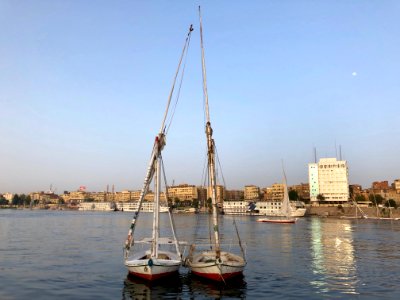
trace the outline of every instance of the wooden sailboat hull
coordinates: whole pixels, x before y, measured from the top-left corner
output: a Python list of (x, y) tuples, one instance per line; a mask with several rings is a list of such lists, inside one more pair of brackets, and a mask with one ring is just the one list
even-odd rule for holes
[(151, 281), (159, 279), (177, 273), (181, 264), (181, 260), (175, 254), (168, 252), (160, 252), (158, 257), (165, 257), (163, 258), (148, 258), (146, 254), (139, 257), (133, 258), (125, 261), (125, 264), (127, 267), (130, 275)]
[(258, 221), (256, 222), (271, 223), (275, 223), (288, 224), (292, 224), (296, 222), (297, 220), (297, 218), (293, 219), (275, 219), (261, 218), (256, 220)]
[(193, 257), (188, 263), (190, 269), (193, 274), (200, 277), (219, 282), (223, 282), (232, 278), (242, 275), (246, 263), (243, 258), (235, 254), (227, 252), (221, 252), (221, 257), (220, 261), (216, 261), (216, 255), (214, 251), (206, 251), (199, 254), (193, 256)]

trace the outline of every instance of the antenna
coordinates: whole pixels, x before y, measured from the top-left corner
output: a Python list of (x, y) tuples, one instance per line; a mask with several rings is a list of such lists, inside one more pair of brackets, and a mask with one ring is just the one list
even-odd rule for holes
[(335, 156), (336, 160), (338, 156), (337, 153), (337, 149), (336, 138), (335, 141)]
[(314, 149), (314, 162), (317, 163), (317, 151), (315, 146)]
[(341, 145), (339, 145), (339, 160), (341, 161), (342, 160), (342, 156)]

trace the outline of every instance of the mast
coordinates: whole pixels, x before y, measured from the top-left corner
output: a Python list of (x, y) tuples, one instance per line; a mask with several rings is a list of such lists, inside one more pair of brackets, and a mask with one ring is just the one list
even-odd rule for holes
[(191, 25), (188, 32), (181, 55), (179, 62), (173, 81), (172, 87), (168, 98), (167, 105), (161, 125), (158, 135), (156, 136), (152, 152), (143, 184), (139, 198), (138, 203), (138, 207), (132, 219), (127, 238), (125, 242), (125, 250), (124, 255), (126, 260), (128, 258), (130, 250), (134, 242), (133, 237), (136, 223), (139, 217), (139, 213), (141, 209), (144, 198), (147, 193), (150, 184), (158, 167), (158, 173), (160, 168), (159, 162), (161, 153), (166, 143), (166, 128), (165, 123), (167, 118), (170, 105), (175, 85), (182, 62), (185, 55), (189, 46), (191, 33), (193, 29), (192, 25)]
[(283, 160), (282, 163), (282, 167), (284, 178), (284, 197), (282, 205), (282, 210), (285, 214), (286, 217), (289, 218), (291, 213), (290, 201), (289, 197), (288, 192), (287, 180), (286, 175), (283, 164)]
[(203, 80), (203, 95), (205, 103), (206, 121), (206, 126), (205, 131), (207, 140), (208, 158), (208, 170), (210, 181), (211, 196), (212, 202), (212, 213), (213, 225), (215, 244), (216, 258), (219, 259), (220, 257), (220, 244), (218, 223), (218, 219), (216, 189), (215, 161), (215, 145), (214, 141), (212, 137), (213, 132), (210, 119), (209, 110), (208, 96), (206, 74), (205, 57), (203, 44), (202, 23), (200, 5), (199, 8), (200, 32), (201, 48), (202, 74)]
[(157, 158), (155, 169), (155, 174), (154, 178), (155, 182), (155, 196), (153, 210), (153, 232), (152, 247), (152, 251), (151, 256), (157, 258), (158, 256), (158, 250), (159, 228), (159, 214), (160, 192), (160, 152)]

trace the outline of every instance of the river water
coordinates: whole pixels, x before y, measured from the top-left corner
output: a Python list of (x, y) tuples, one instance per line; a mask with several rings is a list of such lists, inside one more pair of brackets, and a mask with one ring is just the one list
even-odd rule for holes
[[(129, 227), (132, 214), (125, 212), (30, 211), (26, 210), (0, 210), (0, 299), (158, 299), (162, 298), (177, 299), (259, 299), (263, 298), (278, 299), (300, 298), (317, 299), (369, 298), (400, 299), (400, 221), (350, 220), (323, 218), (302, 218), (295, 224), (279, 224), (257, 223), (255, 217), (247, 216), (235, 217), (242, 239), (247, 245), (247, 264), (243, 278), (226, 285), (217, 285), (194, 278), (182, 267), (180, 276), (151, 285), (127, 277), (127, 271), (123, 264), (123, 244)], [(208, 238), (208, 215), (175, 214), (174, 217), (179, 237), (189, 242)], [(225, 240), (236, 236), (232, 216), (221, 216), (220, 229)], [(138, 222), (137, 234), (146, 236), (152, 221), (152, 214), (142, 213)], [(166, 221), (167, 214), (162, 214), (162, 221)]]

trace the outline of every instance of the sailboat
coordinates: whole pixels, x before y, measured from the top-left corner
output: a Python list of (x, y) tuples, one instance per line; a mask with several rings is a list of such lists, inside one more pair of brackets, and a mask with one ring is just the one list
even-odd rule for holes
[[(368, 215), (365, 213), (357, 203), (354, 198), (354, 197), (355, 196), (351, 197), (351, 201), (353, 204), (355, 208), (355, 216), (342, 216), (339, 218), (344, 219), (369, 219)], [(358, 216), (358, 211), (360, 211), (360, 216)]]
[(389, 210), (389, 217), (384, 217), (380, 215), (378, 203), (377, 203), (374, 191), (372, 188), (372, 194), (373, 196), (376, 209), (376, 217), (368, 217), (369, 219), (378, 220), (392, 220), (396, 221), (400, 220), (400, 218), (393, 218), (391, 215), (392, 210), (391, 212), (390, 201), (389, 204), (388, 208)]
[(206, 121), (205, 130), (207, 141), (208, 170), (209, 182), (209, 187), (211, 192), (212, 208), (212, 219), (214, 235), (213, 243), (210, 246), (209, 250), (200, 251), (199, 253), (195, 253), (197, 245), (192, 245), (187, 258), (186, 263), (190, 269), (192, 274), (208, 279), (219, 282), (224, 282), (229, 279), (242, 275), (246, 262), (243, 248), (239, 238), (239, 243), (241, 250), (241, 255), (235, 254), (221, 249), (219, 228), (216, 185), (215, 156), (215, 143), (212, 136), (213, 132), (210, 119), (206, 75), (205, 61), (202, 31), (202, 21), (200, 7), (199, 8), (200, 30), (202, 67), (203, 83), (203, 93), (205, 104)]
[(286, 175), (284, 169), (282, 168), (283, 169), (284, 181), (284, 195), (281, 208), (282, 215), (285, 217), (273, 218), (261, 218), (257, 219), (257, 222), (278, 223), (294, 223), (298, 220), (295, 218), (291, 217), (292, 212), (292, 208), (291, 208), (288, 190)]
[[(174, 92), (174, 88), (179, 72), (183, 81), (184, 65), (181, 69), (182, 61), (186, 54), (189, 46), (190, 38), (193, 29), (191, 25), (185, 42), (173, 83), (168, 99), (167, 106), (161, 126), (157, 136), (155, 138), (150, 160), (139, 199), (137, 209), (133, 217), (125, 244), (124, 248), (124, 261), (125, 265), (128, 269), (130, 275), (151, 281), (166, 277), (177, 273), (182, 262), (182, 255), (180, 249), (180, 245), (184, 243), (178, 241), (175, 230), (171, 212), (168, 211), (172, 237), (160, 237), (160, 207), (161, 173), (163, 164), (161, 152), (166, 144), (166, 136), (169, 126), (172, 122), (173, 112), (169, 114), (169, 109)], [(134, 241), (134, 233), (136, 224), (139, 218), (139, 214), (146, 194), (153, 179), (155, 192), (153, 214), (152, 237), (144, 238), (142, 240)], [(171, 118), (168, 126), (166, 126), (167, 117)], [(165, 191), (168, 201), (167, 187)], [(179, 88), (176, 103), (179, 96)], [(138, 249), (140, 245), (143, 249)]]

